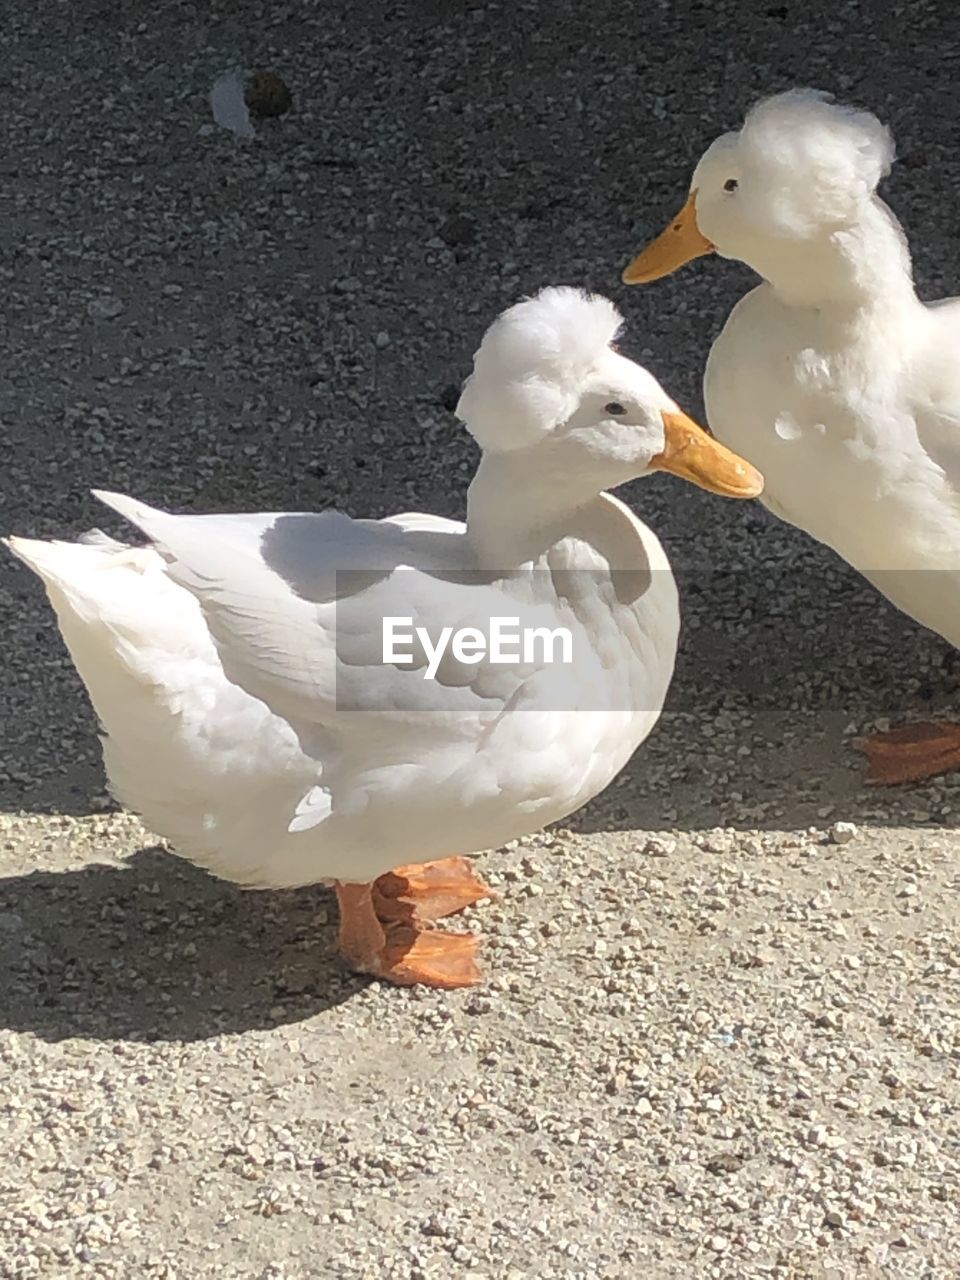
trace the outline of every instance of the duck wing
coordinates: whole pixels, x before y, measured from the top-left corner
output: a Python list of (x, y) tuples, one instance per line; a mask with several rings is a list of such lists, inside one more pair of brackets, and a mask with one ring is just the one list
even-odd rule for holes
[[(450, 734), (474, 735), (531, 692), (530, 681), (547, 675), (554, 649), (543, 643), (526, 658), (506, 662), (482, 655), (462, 660), (449, 648), (431, 663), (440, 635), (471, 627), (489, 635), (491, 617), (522, 619), (522, 626), (580, 627), (572, 612), (566, 619), (549, 574), (495, 575), (473, 564), (460, 524), (417, 515), (382, 521), (359, 521), (334, 512), (315, 514), (172, 515), (121, 495), (97, 493), (100, 498), (142, 529), (164, 559), (169, 576), (198, 600), (227, 677), (293, 725), (310, 751), (314, 730), (349, 732), (361, 739), (382, 741), (388, 733), (437, 732), (442, 723)], [(384, 618), (401, 620), (394, 629), (406, 636), (421, 628), (428, 638), (397, 642), (401, 658), (384, 661)]]

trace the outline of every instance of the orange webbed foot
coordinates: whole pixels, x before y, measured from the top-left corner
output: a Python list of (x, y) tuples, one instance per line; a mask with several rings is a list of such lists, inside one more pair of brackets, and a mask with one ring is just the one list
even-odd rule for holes
[(482, 978), (476, 961), (478, 937), (435, 929), (434, 922), (494, 893), (473, 870), (468, 859), (460, 857), (402, 867), (368, 884), (337, 883), (336, 889), (340, 910), (340, 952), (351, 968), (399, 985), (425, 985), (448, 990), (474, 985)]
[(435, 861), (399, 867), (374, 881), (373, 904), (378, 917), (385, 923), (428, 924), (452, 915), (485, 898), (495, 898), (496, 894), (475, 872), (471, 858), (458, 856)]
[(960, 768), (960, 724), (924, 722), (868, 736), (859, 744), (868, 760), (867, 782), (872, 785), (885, 786), (922, 781)]
[(454, 989), (472, 986), (480, 983), (481, 973), (476, 961), (478, 942), (477, 936), (432, 929), (421, 932), (396, 924), (386, 930), (386, 944), (376, 976), (399, 985), (421, 984), (443, 989)]

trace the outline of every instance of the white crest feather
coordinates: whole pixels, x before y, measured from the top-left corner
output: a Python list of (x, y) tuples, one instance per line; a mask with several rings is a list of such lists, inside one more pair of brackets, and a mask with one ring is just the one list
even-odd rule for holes
[(553, 286), (507, 309), (489, 328), (474, 358), (474, 370), (466, 384), (455, 411), (484, 449), (505, 451), (529, 446), (568, 418), (577, 406), (579, 385), (617, 335), (623, 320), (612, 301), (571, 287)]
[(751, 109), (740, 132), (738, 150), (745, 195), (755, 185), (774, 197), (771, 207), (784, 232), (800, 235), (815, 225), (841, 225), (853, 219), (890, 168), (895, 155), (891, 131), (869, 112), (835, 103), (828, 94), (810, 89), (796, 89), (763, 100)]

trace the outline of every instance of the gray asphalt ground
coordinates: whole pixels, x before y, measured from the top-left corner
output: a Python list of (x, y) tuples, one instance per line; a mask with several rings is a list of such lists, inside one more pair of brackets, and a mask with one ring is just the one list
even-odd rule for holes
[[(943, 643), (899, 617), (837, 560), (751, 505), (726, 504), (660, 476), (626, 493), (667, 544), (683, 582), (686, 635), (668, 713), (621, 779), (569, 825), (482, 859), (503, 899), (468, 913), (485, 938), (486, 986), (458, 995), (391, 989), (345, 974), (332, 953), (335, 914), (327, 890), (245, 895), (182, 864), (104, 797), (93, 719), (36, 583), (7, 557), (0, 564), (0, 1276), (418, 1280), (628, 1277), (955, 1277), (959, 1271), (958, 778), (880, 795), (865, 788), (851, 738), (879, 721), (958, 708), (957, 685)], [(417, 507), (458, 516), (476, 455), (448, 408), (484, 328), (500, 309), (546, 283), (584, 284), (616, 297), (630, 321), (625, 343), (695, 413), (706, 350), (750, 273), (707, 260), (646, 291), (621, 288), (620, 267), (682, 202), (693, 161), (760, 94), (808, 83), (871, 107), (894, 127), (901, 159), (884, 192), (910, 232), (922, 296), (950, 293), (960, 279), (960, 46), (951, 5), (612, 3), (306, 3), (14, 4), (2, 5), (0, 200), (1, 530), (41, 536), (117, 527), (87, 495), (94, 484), (184, 509), (344, 509), (363, 516)], [(294, 109), (245, 142), (212, 125), (207, 91), (230, 66), (276, 68), (292, 87)]]

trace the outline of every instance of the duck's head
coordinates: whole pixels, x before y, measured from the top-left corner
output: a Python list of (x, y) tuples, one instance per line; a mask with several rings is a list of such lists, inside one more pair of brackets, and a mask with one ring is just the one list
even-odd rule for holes
[(748, 114), (741, 129), (718, 138), (703, 155), (693, 175), (688, 201), (666, 229), (627, 265), (622, 277), (627, 284), (643, 284), (663, 277), (694, 258), (711, 253), (744, 261), (774, 284), (785, 273), (834, 269), (830, 254), (843, 233), (857, 227), (874, 208), (874, 192), (893, 160), (893, 142), (889, 131), (872, 114), (835, 103), (826, 94), (806, 89), (789, 91), (761, 101)]
[(569, 287), (549, 287), (505, 311), (489, 328), (474, 359), (474, 371), (466, 383), (456, 411), (487, 455), (506, 455), (519, 465), (521, 453), (533, 469), (560, 470), (586, 487), (607, 488), (655, 471), (668, 471), (713, 492), (734, 497), (754, 497), (762, 491), (762, 476), (749, 464), (715, 440), (683, 412), (648, 371), (621, 354), (613, 345), (622, 325), (622, 317), (610, 300)]

